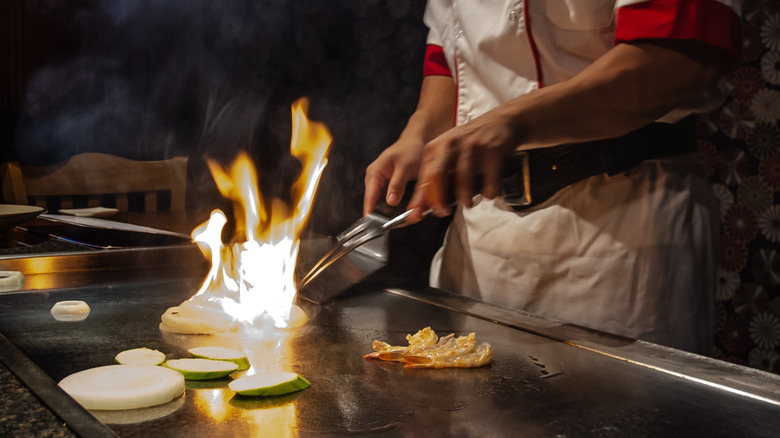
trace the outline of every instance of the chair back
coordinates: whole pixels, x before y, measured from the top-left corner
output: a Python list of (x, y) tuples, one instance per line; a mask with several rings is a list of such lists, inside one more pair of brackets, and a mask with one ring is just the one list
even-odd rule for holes
[(170, 192), (170, 209), (174, 211), (185, 210), (185, 200), (187, 165), (187, 157), (179, 156), (170, 159), (157, 161), (139, 161), (102, 153), (85, 153), (76, 155), (63, 162), (47, 166), (23, 166), (16, 162), (3, 163), (0, 173), (6, 203), (39, 205), (47, 209), (47, 201), (52, 197), (59, 198), (59, 208), (73, 208), (75, 198), (81, 201), (86, 198), (86, 207), (100, 206), (106, 198), (114, 198), (116, 208), (120, 211), (128, 211), (130, 196), (143, 196), (144, 211), (158, 211), (158, 195), (162, 192)]

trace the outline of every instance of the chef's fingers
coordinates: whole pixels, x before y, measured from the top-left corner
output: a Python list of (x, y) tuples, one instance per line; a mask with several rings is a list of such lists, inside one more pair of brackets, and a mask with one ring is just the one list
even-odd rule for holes
[(456, 157), (454, 153), (457, 147), (455, 141), (440, 137), (426, 145), (418, 185), (424, 198), (424, 202), (431, 209), (436, 216), (443, 217), (450, 214), (446, 193), (451, 182), (449, 169), (454, 166)]
[(483, 177), (481, 193), (485, 198), (492, 199), (496, 197), (499, 193), (502, 164), (502, 158), (498, 152), (493, 148), (489, 153), (482, 157), (481, 167)]
[(427, 204), (425, 204), (424, 191), (419, 181), (415, 186), (413, 193), (407, 206), (407, 210), (412, 210), (412, 212), (406, 220), (406, 224), (412, 224), (420, 221), (423, 217), (423, 213), (428, 210)]
[(367, 214), (373, 211), (379, 201), (384, 185), (382, 179), (375, 176), (371, 176), (367, 175), (365, 179), (365, 188), (363, 204), (363, 213)]
[(372, 212), (378, 203), (392, 174), (394, 166), (392, 162), (383, 154), (366, 168), (366, 173), (364, 181), (365, 190), (364, 195), (364, 215)]
[(403, 197), (407, 183), (416, 175), (407, 167), (405, 168), (396, 169), (396, 170), (391, 177), (388, 185), (386, 197), (386, 203), (390, 206), (394, 207), (398, 205)]
[(474, 160), (479, 158), (473, 155), (474, 149), (470, 144), (465, 143), (459, 148), (457, 158), (455, 180), (455, 192), (456, 198), (460, 203), (466, 207), (472, 207), (472, 202), (474, 179), (474, 170), (477, 165)]

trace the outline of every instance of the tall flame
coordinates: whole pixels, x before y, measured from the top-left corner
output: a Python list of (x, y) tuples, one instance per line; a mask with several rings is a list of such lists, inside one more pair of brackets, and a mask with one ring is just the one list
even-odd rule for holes
[[(189, 301), (163, 314), (163, 329), (180, 332), (223, 332), (237, 329), (234, 322), (255, 327), (264, 327), (270, 324), (278, 328), (287, 327), (290, 322), (296, 290), (294, 274), (300, 243), (300, 235), (309, 217), (319, 180), (326, 165), (331, 137), (325, 125), (307, 120), (308, 100), (300, 99), (292, 105), (292, 124), (291, 153), (303, 164), (301, 173), (291, 188), (292, 206), (279, 199), (273, 199), (269, 209), (261, 195), (257, 174), (251, 160), (245, 153), (241, 153), (227, 170), (211, 160), (207, 162), (221, 194), (235, 203), (236, 235), (245, 236), (247, 240), (229, 245), (224, 244), (221, 236), (228, 219), (221, 210), (214, 210), (209, 220), (196, 228), (192, 235), (205, 257), (211, 260), (211, 268), (198, 292)], [(195, 308), (201, 310), (198, 318)]]

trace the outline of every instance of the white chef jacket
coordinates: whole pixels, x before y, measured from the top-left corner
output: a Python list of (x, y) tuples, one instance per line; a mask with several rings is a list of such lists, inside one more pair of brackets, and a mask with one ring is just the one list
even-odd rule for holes
[[(700, 172), (694, 155), (650, 160), (623, 174), (595, 176), (566, 187), (538, 206), (517, 213), (498, 200), (476, 198), (473, 208), (457, 210), (442, 247), (432, 262), (431, 285), (506, 307), (532, 312), (549, 318), (705, 354), (711, 353), (716, 250), (718, 238), (717, 206), (705, 177)], [(738, 2), (722, 0), (429, 0), (424, 18), (429, 29), (425, 74), (451, 74), (457, 89), (456, 124), (462, 124), (515, 97), (574, 76), (617, 43), (649, 38), (676, 38), (697, 39), (732, 50), (739, 21)], [(680, 106), (658, 121), (674, 122), (694, 112), (708, 111), (722, 100), (713, 91)]]

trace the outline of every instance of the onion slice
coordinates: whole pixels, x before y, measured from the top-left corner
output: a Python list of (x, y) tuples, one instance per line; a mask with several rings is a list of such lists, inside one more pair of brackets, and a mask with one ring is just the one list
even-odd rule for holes
[(137, 348), (123, 351), (115, 356), (115, 361), (120, 364), (127, 365), (159, 365), (163, 363), (166, 358), (165, 354), (157, 350), (153, 350), (145, 347)]
[(79, 300), (68, 300), (66, 301), (62, 301), (55, 303), (50, 312), (57, 321), (81, 321), (87, 318), (91, 310), (89, 306), (86, 302)]
[(60, 381), (59, 386), (85, 408), (96, 410), (119, 410), (141, 408), (159, 405), (171, 401), (185, 392), (185, 385), (183, 376), (175, 371), (157, 366), (145, 365), (110, 365), (88, 369), (73, 374)]

